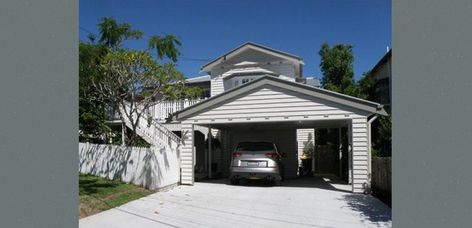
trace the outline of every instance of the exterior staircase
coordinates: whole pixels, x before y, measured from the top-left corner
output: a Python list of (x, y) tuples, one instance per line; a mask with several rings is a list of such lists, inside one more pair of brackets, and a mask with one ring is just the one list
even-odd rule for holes
[[(168, 129), (156, 120), (153, 117), (151, 123), (148, 123), (149, 115), (144, 112), (139, 120), (136, 131), (136, 134), (143, 138), (147, 142), (152, 145), (156, 147), (163, 148), (178, 148), (181, 143), (181, 138)], [(133, 129), (131, 122), (128, 118), (124, 118), (124, 123), (128, 128)], [(124, 110), (119, 110), (122, 112)]]

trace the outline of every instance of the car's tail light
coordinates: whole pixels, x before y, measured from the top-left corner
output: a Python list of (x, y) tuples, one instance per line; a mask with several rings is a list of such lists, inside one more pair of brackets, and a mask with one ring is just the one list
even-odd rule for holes
[(235, 157), (240, 157), (241, 155), (241, 153), (236, 151), (237, 152), (233, 152), (232, 156)]
[(269, 152), (267, 153), (264, 154), (269, 158), (276, 159), (278, 159), (278, 154), (274, 152)]

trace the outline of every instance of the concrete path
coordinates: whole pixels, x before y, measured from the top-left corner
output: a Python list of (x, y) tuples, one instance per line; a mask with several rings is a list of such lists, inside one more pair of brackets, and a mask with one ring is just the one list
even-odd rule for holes
[(391, 209), (373, 196), (358, 194), (349, 193), (350, 186), (336, 183), (326, 178), (308, 178), (306, 179), (287, 180), (283, 186), (272, 186), (257, 182), (243, 183), (239, 186), (234, 186), (227, 184), (228, 180), (217, 180), (209, 182), (198, 182), (193, 186), (180, 186), (166, 192), (159, 192), (121, 206), (80, 220), (80, 228), (163, 227), (306, 227), (391, 227)]

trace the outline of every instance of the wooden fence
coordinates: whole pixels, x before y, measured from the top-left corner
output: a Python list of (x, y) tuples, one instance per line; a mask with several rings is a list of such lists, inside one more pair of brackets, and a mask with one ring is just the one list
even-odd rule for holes
[(386, 204), (391, 206), (391, 198), (392, 194), (391, 188), (392, 190), (391, 183), (391, 157), (372, 157), (372, 193)]

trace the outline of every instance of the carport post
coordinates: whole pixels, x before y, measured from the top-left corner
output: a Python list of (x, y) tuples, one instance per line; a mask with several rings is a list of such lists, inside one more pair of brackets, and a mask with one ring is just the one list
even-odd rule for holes
[(188, 185), (193, 185), (195, 177), (195, 158), (194, 135), (194, 126), (192, 123), (183, 121), (181, 125), (182, 139), (182, 143), (180, 159), (181, 165), (181, 184)]
[(338, 139), (339, 155), (339, 177), (342, 178), (342, 128), (340, 128), (342, 127), (338, 128)]
[(208, 163), (209, 179), (213, 178), (212, 177), (212, 169), (211, 171), (212, 165), (212, 136), (212, 132), (211, 125), (209, 125), (208, 130), (209, 128), (208, 146)]
[(353, 169), (352, 158), (353, 154), (352, 149), (353, 149), (352, 142), (352, 119), (351, 121), (348, 125), (348, 137), (349, 141), (348, 150), (348, 170), (349, 168), (348, 175), (348, 182), (349, 184), (353, 184), (352, 177), (352, 167)]
[(121, 139), (121, 143), (123, 147), (125, 144), (125, 138), (126, 130), (126, 126), (124, 122), (122, 122), (121, 137), (122, 135)]

